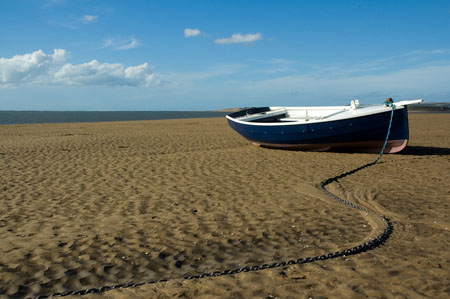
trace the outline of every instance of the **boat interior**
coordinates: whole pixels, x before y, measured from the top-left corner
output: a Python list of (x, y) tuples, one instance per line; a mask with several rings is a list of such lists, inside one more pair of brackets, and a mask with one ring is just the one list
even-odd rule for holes
[(422, 103), (421, 99), (416, 100), (402, 101), (399, 102), (374, 105), (361, 105), (358, 100), (352, 100), (350, 105), (342, 106), (334, 106), (322, 107), (318, 106), (314, 107), (272, 107), (250, 108), (231, 114), (227, 117), (239, 122), (262, 123), (307, 123), (316, 122), (337, 120), (356, 117), (390, 111), (391, 109), (390, 105), (394, 105), (395, 109), (400, 109), (407, 105)]
[(345, 118), (353, 115), (355, 111), (362, 108), (357, 99), (356, 101), (352, 101), (350, 105), (346, 106), (316, 107), (269, 107), (264, 111), (259, 111), (262, 109), (257, 109), (254, 111), (250, 109), (246, 111), (246, 113), (242, 115), (236, 115), (235, 119), (246, 122), (261, 123), (270, 123), (287, 122), (306, 123), (312, 121), (319, 121), (323, 120)]

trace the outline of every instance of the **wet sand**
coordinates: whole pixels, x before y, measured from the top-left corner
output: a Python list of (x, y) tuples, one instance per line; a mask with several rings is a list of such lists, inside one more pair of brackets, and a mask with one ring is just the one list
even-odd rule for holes
[(229, 128), (224, 118), (125, 122), (0, 126), (0, 298), (25, 297), (118, 284), (164, 279), (170, 281), (84, 296), (90, 298), (331, 298), (341, 297), (408, 298), (416, 297), (449, 298), (450, 292), (450, 114), (410, 114), (410, 143), (402, 153), (383, 156), (382, 162), (326, 187), (337, 195), (390, 217), (395, 231), (384, 245), (368, 252), (329, 260), (240, 274), (186, 281), (180, 277), (245, 266), (283, 261), (333, 252), (360, 244), (385, 229), (373, 217), (333, 201), (318, 190), (318, 184), (324, 179), (374, 160), (377, 154), (283, 151), (255, 147)]

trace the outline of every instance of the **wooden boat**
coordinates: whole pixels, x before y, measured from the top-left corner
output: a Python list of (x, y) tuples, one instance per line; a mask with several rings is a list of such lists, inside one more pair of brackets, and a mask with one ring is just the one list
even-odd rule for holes
[(415, 100), (394, 102), (389, 97), (384, 104), (374, 105), (361, 105), (358, 100), (352, 101), (350, 105), (346, 106), (314, 107), (271, 107), (249, 108), (226, 115), (229, 125), (237, 132), (257, 145), (273, 148), (320, 151), (331, 150), (345, 150), (355, 152), (370, 152), (379, 153), (385, 141), (391, 117), (391, 111), (394, 109), (390, 135), (384, 153), (397, 153), (406, 147), (409, 137), (407, 105), (421, 103), (423, 100)]

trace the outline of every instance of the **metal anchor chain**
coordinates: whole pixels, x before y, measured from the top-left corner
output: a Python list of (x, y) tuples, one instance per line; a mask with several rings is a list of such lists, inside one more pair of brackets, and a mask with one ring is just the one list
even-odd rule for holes
[[(297, 259), (267, 264), (248, 266), (220, 271), (207, 272), (197, 275), (183, 277), (184, 280), (190, 280), (215, 277), (227, 275), (232, 275), (244, 272), (252, 272), (261, 270), (288, 266), (291, 265), (311, 263), (317, 261), (353, 255), (368, 251), (380, 246), (389, 238), (393, 231), (393, 226), (389, 219), (385, 216), (375, 212), (367, 208), (341, 198), (326, 189), (325, 186), (342, 178), (353, 174), (365, 168), (375, 165), (380, 159), (383, 154), (389, 138), (394, 112), (394, 104), (390, 103), (392, 109), (390, 119), (387, 135), (381, 151), (378, 156), (374, 161), (335, 176), (326, 179), (321, 182), (319, 188), (330, 197), (339, 202), (346, 205), (351, 208), (367, 212), (372, 212), (379, 216), (385, 224), (385, 230), (375, 238), (369, 240), (356, 246), (332, 253)], [(59, 292), (46, 295), (37, 296), (36, 299), (41, 299), (55, 297), (62, 297), (70, 295), (84, 295), (92, 293), (100, 293), (116, 289), (120, 289), (137, 287), (148, 284), (161, 283), (180, 278), (173, 278), (169, 279), (150, 280), (137, 283), (119, 284), (81, 290), (75, 290), (63, 292)]]

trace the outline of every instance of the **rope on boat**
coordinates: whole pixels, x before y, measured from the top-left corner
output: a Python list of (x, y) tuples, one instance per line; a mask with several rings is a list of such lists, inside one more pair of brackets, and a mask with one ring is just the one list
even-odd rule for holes
[[(378, 156), (374, 161), (340, 174), (326, 179), (321, 182), (319, 188), (330, 197), (339, 202), (348, 206), (362, 211), (375, 213), (382, 219), (385, 225), (384, 231), (376, 237), (356, 246), (332, 253), (297, 259), (267, 264), (254, 265), (252, 266), (248, 265), (240, 268), (230, 269), (220, 271), (208, 272), (197, 275), (183, 277), (184, 280), (190, 280), (236, 274), (243, 272), (252, 272), (266, 269), (275, 268), (298, 264), (303, 264), (310, 263), (315, 261), (324, 260), (358, 254), (370, 250), (374, 249), (380, 246), (389, 238), (393, 231), (393, 226), (389, 219), (385, 216), (376, 212), (347, 200), (341, 198), (326, 189), (325, 186), (342, 178), (353, 174), (365, 168), (369, 167), (378, 163), (382, 156), (388, 142), (395, 108), (392, 101), (385, 104), (391, 107), (391, 112), (388, 130), (384, 144)], [(170, 280), (181, 279), (179, 278), (172, 278), (170, 279), (150, 280), (136, 283), (120, 284), (105, 286), (94, 288), (53, 293), (48, 295), (41, 295), (35, 298), (40, 299), (54, 297), (61, 297), (71, 295), (84, 295), (92, 293), (101, 293), (115, 289), (120, 289), (137, 287), (148, 284), (162, 283)]]

